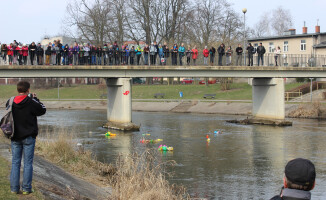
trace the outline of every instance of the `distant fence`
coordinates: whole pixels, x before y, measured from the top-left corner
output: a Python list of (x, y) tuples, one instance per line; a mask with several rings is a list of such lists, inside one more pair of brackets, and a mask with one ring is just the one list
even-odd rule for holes
[[(300, 97), (302, 98), (302, 95), (309, 93), (310, 93), (310, 91), (311, 83), (307, 83), (292, 89), (285, 92), (285, 97), (286, 101), (288, 101), (292, 99)], [(319, 82), (316, 81), (312, 82), (312, 91), (318, 90), (321, 89), (325, 89), (326, 87), (326, 82), (318, 81)]]

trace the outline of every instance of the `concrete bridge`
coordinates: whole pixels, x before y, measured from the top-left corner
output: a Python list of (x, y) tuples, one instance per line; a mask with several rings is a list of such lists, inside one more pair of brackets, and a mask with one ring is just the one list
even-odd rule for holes
[(132, 120), (131, 114), (132, 110), (131, 92), (132, 88), (131, 83), (131, 78), (136, 77), (162, 77), (166, 78), (173, 77), (183, 77), (187, 78), (195, 77), (200, 78), (229, 77), (236, 78), (240, 77), (247, 78), (253, 78), (253, 88), (252, 92), (253, 98), (253, 106), (252, 113), (255, 118), (278, 120), (284, 120), (285, 116), (284, 87), (284, 78), (295, 78), (299, 77), (312, 78), (326, 78), (326, 68), (274, 67), (252, 67), (230, 66), (226, 67), (208, 66), (0, 66), (0, 78), (73, 78), (77, 77), (84, 78), (105, 78), (108, 89), (108, 98), (107, 121), (118, 124), (131, 124)]

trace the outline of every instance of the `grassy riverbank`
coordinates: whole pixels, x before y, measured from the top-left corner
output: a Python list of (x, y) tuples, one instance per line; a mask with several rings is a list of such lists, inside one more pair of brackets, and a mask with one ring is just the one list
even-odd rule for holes
[(37, 141), (38, 144), (36, 150), (37, 153), (52, 162), (62, 167), (66, 170), (88, 181), (101, 186), (112, 186), (112, 193), (109, 199), (118, 199), (122, 200), (137, 199), (155, 199), (159, 200), (172, 199), (187, 199), (188, 197), (185, 188), (172, 185), (172, 187), (166, 179), (163, 168), (170, 163), (166, 163), (158, 162), (156, 154), (158, 150), (149, 150), (141, 154), (124, 155), (118, 156), (116, 163), (111, 164), (107, 164), (99, 162), (90, 151), (84, 150), (82, 147), (77, 149), (77, 142), (72, 133), (69, 133), (64, 130), (53, 130), (54, 134), (46, 133), (46, 137), (43, 137)]
[[(203, 99), (203, 94), (216, 94), (216, 100), (252, 100), (252, 87), (246, 83), (233, 83), (230, 90), (222, 91), (219, 84), (213, 84), (208, 86), (202, 85), (137, 85), (133, 85), (132, 90), (132, 95), (133, 99), (153, 99), (153, 95), (156, 93), (165, 93), (165, 99), (181, 99), (179, 96), (179, 92), (183, 92), (183, 99)], [(69, 87), (60, 87), (60, 99), (99, 99), (101, 95), (106, 94), (106, 89), (97, 85), (76, 85)], [(40, 98), (45, 99), (58, 99), (58, 88), (42, 89), (34, 89), (32, 85), (31, 92), (37, 93)], [(0, 85), (0, 90), (1, 98), (7, 99), (12, 96), (16, 95), (16, 85)], [(297, 87), (303, 83), (289, 83), (291, 84), (286, 84), (285, 89), (288, 90)]]

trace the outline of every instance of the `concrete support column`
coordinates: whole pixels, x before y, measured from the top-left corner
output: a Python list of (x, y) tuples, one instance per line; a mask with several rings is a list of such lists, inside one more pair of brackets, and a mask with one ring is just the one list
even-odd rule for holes
[(109, 122), (120, 123), (131, 123), (132, 121), (132, 107), (131, 86), (131, 78), (107, 78), (106, 81), (108, 89), (108, 96), (107, 119)]
[(254, 78), (252, 82), (252, 86), (253, 106), (252, 113), (254, 118), (259, 118), (277, 120), (285, 120), (285, 111), (284, 88), (284, 78)]

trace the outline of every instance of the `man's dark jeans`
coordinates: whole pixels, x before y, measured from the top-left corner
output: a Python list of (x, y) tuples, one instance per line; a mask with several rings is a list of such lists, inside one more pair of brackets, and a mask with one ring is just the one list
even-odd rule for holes
[(264, 65), (264, 58), (263, 54), (258, 54), (258, 66), (260, 66), (260, 59), (262, 62), (261, 63), (263, 67)]

